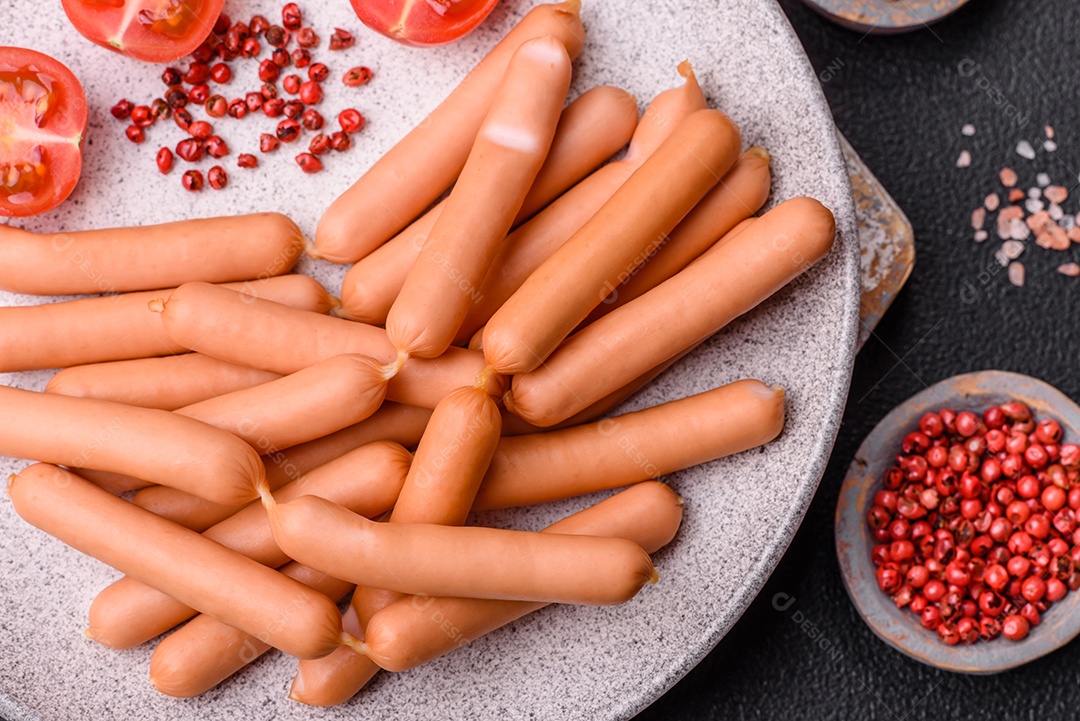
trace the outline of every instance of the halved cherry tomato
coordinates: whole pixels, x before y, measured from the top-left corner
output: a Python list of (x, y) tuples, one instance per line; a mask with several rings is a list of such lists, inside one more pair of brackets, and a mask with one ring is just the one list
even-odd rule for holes
[(458, 40), (478, 26), (491, 13), (499, 0), (349, 0), (362, 22), (373, 30), (407, 45), (420, 46), (440, 45)]
[(171, 62), (191, 53), (209, 36), (221, 11), (224, 0), (63, 0), (64, 10), (75, 27), (82, 35), (97, 44), (139, 60), (151, 62)]
[(51, 57), (32, 50), (12, 47), (0, 47), (0, 216), (21, 217), (42, 213), (58, 205), (71, 193), (80, 176), (82, 164), (81, 150), (87, 123), (87, 101), (81, 84), (66, 66)]

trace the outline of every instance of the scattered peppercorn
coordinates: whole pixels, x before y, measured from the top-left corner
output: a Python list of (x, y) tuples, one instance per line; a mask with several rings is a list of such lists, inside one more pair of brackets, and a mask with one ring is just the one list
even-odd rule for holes
[(320, 133), (313, 138), (309, 144), (309, 152), (317, 156), (318, 156), (328, 153), (331, 149), (330, 139), (327, 135)]
[(222, 95), (213, 95), (206, 100), (205, 107), (206, 113), (211, 117), (217, 118), (224, 117), (228, 110), (228, 102)]
[(346, 72), (343, 78), (343, 83), (349, 87), (358, 87), (366, 84), (372, 79), (373, 73), (370, 68), (362, 66), (351, 69)]
[(300, 29), (302, 22), (302, 15), (300, 9), (296, 3), (287, 3), (282, 10), (282, 23), (285, 28), (292, 31)]
[(113, 106), (110, 111), (114, 118), (121, 120), (128, 119), (134, 106), (131, 102), (125, 99), (122, 99)]
[(182, 177), (182, 183), (185, 189), (191, 192), (197, 192), (203, 189), (204, 182), (202, 173), (198, 170), (193, 169), (185, 172)]
[(294, 158), (299, 166), (300, 166), (304, 173), (311, 174), (319, 172), (324, 169), (320, 160), (314, 155), (310, 153), (301, 153)]
[(296, 35), (297, 44), (302, 48), (310, 49), (315, 47), (319, 44), (320, 38), (311, 27), (304, 27)]
[(287, 118), (279, 123), (276, 130), (276, 136), (281, 142), (290, 143), (298, 139), (301, 131), (301, 126), (293, 119)]
[(228, 180), (226, 171), (220, 166), (212, 166), (207, 174), (208, 183), (212, 189), (220, 190), (226, 187)]
[(333, 51), (342, 50), (353, 46), (355, 42), (353, 35), (347, 31), (340, 28), (336, 28), (330, 38), (329, 45), (329, 49)]
[(264, 133), (260, 135), (260, 151), (264, 153), (272, 152), (278, 149), (280, 145), (280, 141), (273, 135)]
[(324, 128), (325, 120), (321, 114), (313, 108), (306, 109), (301, 117), (301, 123), (306, 130), (316, 131)]
[(339, 124), (344, 132), (351, 134), (357, 132), (363, 128), (365, 124), (365, 120), (361, 113), (355, 109), (348, 109), (341, 112), (338, 117)]
[(191, 103), (198, 105), (203, 105), (210, 95), (209, 85), (205, 84), (194, 85), (188, 92), (188, 98)]
[(174, 158), (172, 151), (166, 147), (159, 148), (156, 158), (156, 164), (162, 174), (168, 174), (171, 170), (173, 166)]

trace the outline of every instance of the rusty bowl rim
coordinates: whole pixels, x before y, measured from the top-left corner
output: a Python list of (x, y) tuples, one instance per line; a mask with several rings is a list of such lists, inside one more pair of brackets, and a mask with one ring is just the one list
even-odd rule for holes
[[(803, 0), (806, 4), (823, 16), (851, 30), (872, 34), (893, 34), (917, 30), (942, 20), (966, 5), (969, 0), (926, 0), (922, 2), (895, 2), (895, 0)], [(880, 13), (872, 22), (863, 19), (859, 8), (865, 8), (869, 6)]]

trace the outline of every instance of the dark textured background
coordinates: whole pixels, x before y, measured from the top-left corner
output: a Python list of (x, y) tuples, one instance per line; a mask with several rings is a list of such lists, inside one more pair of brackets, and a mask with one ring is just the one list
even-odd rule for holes
[[(965, 677), (925, 667), (880, 643), (858, 617), (842, 585), (834, 550), (833, 515), (843, 474), (860, 441), (889, 409), (926, 386), (957, 373), (995, 368), (1035, 375), (1080, 399), (1080, 375), (1076, 374), (1080, 337), (1074, 313), (1080, 308), (1080, 280), (1059, 276), (1053, 269), (1065, 260), (1080, 260), (1080, 252), (1055, 253), (1035, 247), (1024, 253), (1029, 278), (1024, 289), (1013, 288), (991, 256), (1001, 241), (973, 244), (968, 215), (995, 186), (997, 169), (1007, 164), (1017, 170), (1026, 189), (1041, 170), (1075, 192), (1080, 162), (1080, 98), (1075, 91), (1080, 47), (1080, 7), (1072, 0), (974, 0), (957, 14), (928, 29), (901, 36), (866, 36), (836, 27), (795, 0), (781, 0), (818, 73), (839, 127), (909, 216), (917, 239), (917, 264), (909, 282), (857, 360), (846, 412), (831, 463), (803, 526), (769, 584), (737, 626), (695, 670), (639, 717), (639, 721), (666, 719), (994, 719), (1059, 719), (1080, 718), (1080, 642), (1016, 670), (991, 677)], [(1054, 156), (1041, 151), (1036, 161), (1022, 160), (1012, 150), (1023, 137), (1037, 146), (1045, 123), (1055, 126), (1059, 148)], [(957, 170), (955, 160), (965, 146), (974, 154), (972, 168)], [(780, 592), (796, 599), (787, 611), (775, 611), (771, 600)], [(978, 73), (965, 77), (957, 67), (967, 57), (982, 65)], [(969, 121), (978, 127), (975, 138), (962, 138), (959, 128)], [(993, 98), (976, 83), (981, 75), (999, 91)], [(1069, 198), (1065, 212), (1077, 212), (1078, 198)]]

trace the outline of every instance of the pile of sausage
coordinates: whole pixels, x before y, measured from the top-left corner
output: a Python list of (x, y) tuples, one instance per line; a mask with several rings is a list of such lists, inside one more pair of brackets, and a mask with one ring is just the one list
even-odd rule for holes
[[(685, 82), (655, 98), (639, 121), (634, 98), (616, 87), (596, 87), (563, 108), (584, 35), (575, 2), (535, 7), (435, 110), (326, 211), (309, 254), (350, 264), (340, 303), (309, 277), (288, 274), (308, 245), (295, 224), (278, 214), (185, 221), (161, 226), (39, 236), (0, 227), (0, 288), (25, 294), (114, 294), (37, 306), (0, 308), (0, 372), (62, 367), (43, 394), (0, 386), (0, 454), (39, 461), (9, 481), (10, 500), (24, 520), (126, 574), (96, 596), (86, 636), (118, 650), (142, 644), (186, 622), (156, 646), (149, 673), (156, 688), (175, 697), (204, 693), (273, 647), (301, 659), (290, 697), (313, 706), (343, 703), (380, 670), (409, 670), (549, 603), (612, 604), (627, 601), (658, 576), (648, 555), (673, 539), (682, 517), (682, 500), (656, 477), (769, 442), (784, 425), (783, 392), (748, 379), (649, 409), (599, 421), (608, 411), (735, 318), (757, 305), (829, 252), (835, 233), (832, 214), (813, 199), (794, 198), (755, 218), (769, 193), (769, 155), (758, 147), (742, 152), (739, 130), (722, 112), (710, 110), (688, 64), (679, 68)], [(627, 489), (538, 533), (464, 525), (471, 511), (536, 504), (630, 485)], [(629, 141), (629, 149), (617, 162), (603, 163)], [(336, 604), (352, 592), (344, 617)]]

